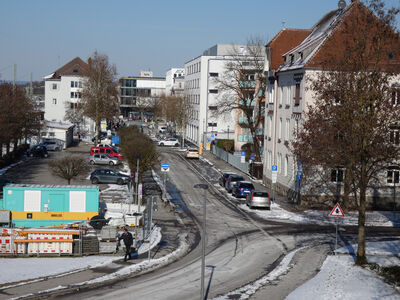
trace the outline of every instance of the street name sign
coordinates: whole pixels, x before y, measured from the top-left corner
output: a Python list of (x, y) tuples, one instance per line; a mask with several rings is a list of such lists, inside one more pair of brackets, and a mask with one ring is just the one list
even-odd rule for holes
[(169, 172), (170, 167), (168, 163), (162, 163), (161, 166), (161, 172)]
[(344, 217), (344, 214), (339, 204), (340, 203), (337, 203), (331, 212), (329, 216), (336, 217)]

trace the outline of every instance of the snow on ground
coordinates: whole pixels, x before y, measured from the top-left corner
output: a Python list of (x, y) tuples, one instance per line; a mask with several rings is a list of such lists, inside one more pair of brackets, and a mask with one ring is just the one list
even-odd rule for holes
[[(63, 273), (67, 273), (76, 270), (97, 267), (111, 263), (111, 262), (117, 258), (108, 256), (89, 256), (85, 257), (56, 257), (50, 258), (46, 257), (28, 258), (0, 258), (0, 269), (7, 270), (7, 272), (0, 272), (0, 285), (9, 282), (14, 282), (37, 278), (40, 277), (51, 276)], [(42, 268), (45, 264), (46, 268)]]
[[(68, 273), (77, 272), (84, 269), (106, 266), (116, 260), (120, 260), (122, 256), (87, 256), (83, 257), (49, 257), (15, 258), (0, 258), (0, 269), (7, 270), (7, 272), (2, 272), (0, 275), (0, 284), (28, 280), (42, 277), (55, 276)], [(138, 250), (138, 254), (142, 254), (148, 252), (149, 246), (152, 248), (156, 247), (161, 240), (162, 236), (160, 227), (155, 227), (150, 237), (150, 243), (142, 244)], [(124, 268), (126, 273), (129, 270), (136, 270), (135, 265), (140, 265), (137, 269), (144, 269), (155, 264), (163, 261), (168, 258), (162, 258), (157, 260), (151, 260), (144, 263), (134, 264)], [(182, 243), (180, 251), (187, 248)], [(109, 276), (114, 277), (121, 273), (120, 272)], [(46, 264), (46, 268), (41, 267)], [(175, 255), (180, 252), (174, 252)], [(105, 281), (107, 278), (103, 278)]]
[(8, 170), (11, 168), (24, 162), (24, 160), (22, 160), (20, 161), (15, 163), (8, 166), (4, 168), (0, 169), (0, 175), (4, 175), (7, 171)]
[[(299, 213), (290, 212), (283, 209), (280, 205), (275, 202), (271, 204), (271, 210), (250, 209), (245, 205), (243, 200), (243, 204), (239, 205), (240, 208), (247, 211), (251, 211), (255, 213), (260, 217), (266, 219), (276, 219), (296, 223), (326, 225), (335, 225), (336, 221), (340, 225), (344, 226), (347, 225), (358, 225), (358, 212), (350, 212), (346, 214), (344, 218), (334, 217), (329, 216), (330, 211), (321, 211), (317, 210), (313, 211), (309, 210)], [(400, 225), (400, 212), (392, 212), (374, 211), (366, 213), (366, 226), (377, 226), (396, 227)]]
[(323, 265), (320, 272), (313, 278), (292, 292), (286, 299), (290, 300), (309, 299), (322, 299), (326, 300), (335, 299), (349, 300), (366, 299), (399, 299), (400, 295), (392, 286), (384, 282), (373, 273), (363, 268), (354, 265), (354, 257), (346, 255), (339, 255), (337, 256), (328, 256)]

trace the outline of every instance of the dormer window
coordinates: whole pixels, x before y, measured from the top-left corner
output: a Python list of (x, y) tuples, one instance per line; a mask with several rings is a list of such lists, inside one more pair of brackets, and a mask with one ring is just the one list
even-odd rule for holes
[(290, 64), (293, 64), (294, 62), (294, 56), (292, 53), (290, 56)]
[(300, 54), (301, 61), (303, 61), (303, 52), (298, 53)]
[(78, 69), (73, 69), (73, 73), (78, 73)]

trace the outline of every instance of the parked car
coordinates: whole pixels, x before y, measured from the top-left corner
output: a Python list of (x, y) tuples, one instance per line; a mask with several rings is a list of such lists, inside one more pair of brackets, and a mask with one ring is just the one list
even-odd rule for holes
[(48, 151), (60, 151), (62, 150), (62, 146), (60, 144), (55, 141), (47, 140), (42, 143), (42, 145), (44, 145)]
[(97, 147), (107, 147), (111, 148), (116, 152), (120, 152), (120, 148), (116, 146), (108, 144), (98, 144)]
[[(100, 132), (98, 135), (98, 141), (99, 141), (103, 140), (107, 138), (107, 133), (105, 132)], [(92, 140), (92, 142), (95, 142), (96, 141), (96, 137), (93, 137)]]
[(94, 171), (90, 174), (90, 179), (93, 184), (104, 183), (116, 183), (120, 185), (128, 183), (130, 180), (130, 176), (118, 172), (112, 169), (98, 169)]
[(178, 147), (180, 145), (178, 140), (175, 138), (167, 138), (164, 140), (162, 140), (158, 142), (158, 145), (161, 146), (173, 146)]
[(266, 192), (257, 190), (253, 190), (247, 195), (246, 200), (246, 205), (250, 207), (251, 208), (256, 207), (265, 208), (269, 210), (271, 206), (271, 200), (269, 194)]
[(243, 176), (235, 174), (231, 174), (233, 175), (229, 175), (226, 181), (225, 188), (228, 192), (229, 193), (231, 193), (233, 188), (233, 186), (236, 182), (243, 181), (245, 181), (244, 180)]
[(122, 155), (117, 151), (110, 147), (91, 147), (90, 151), (90, 155), (99, 154), (108, 154), (114, 157), (116, 157), (121, 160), (123, 159)]
[(199, 159), (199, 151), (197, 149), (193, 148), (189, 148), (186, 153), (186, 158), (194, 158)]
[(225, 187), (226, 182), (227, 178), (231, 175), (233, 175), (236, 173), (226, 172), (219, 178), (219, 184), (223, 187)]
[(166, 133), (167, 131), (167, 127), (165, 126), (161, 126), (159, 129), (159, 133)]
[(120, 164), (122, 162), (116, 157), (114, 157), (108, 154), (94, 154), (89, 157), (89, 163), (93, 165), (96, 164), (101, 164), (108, 165), (112, 166)]
[(255, 189), (253, 184), (250, 182), (244, 181), (240, 181), (233, 187), (232, 191), (232, 195), (233, 195), (238, 198), (246, 197), (251, 191)]
[(43, 157), (47, 158), (48, 157), (48, 153), (47, 149), (44, 145), (40, 144), (36, 145), (27, 150), (26, 154), (30, 157)]

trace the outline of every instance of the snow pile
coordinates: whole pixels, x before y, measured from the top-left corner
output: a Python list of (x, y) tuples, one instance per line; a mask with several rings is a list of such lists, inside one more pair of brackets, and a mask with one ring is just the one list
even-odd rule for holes
[(4, 175), (7, 171), (8, 170), (11, 168), (24, 162), (23, 160), (20, 161), (15, 163), (1, 169), (0, 170), (0, 175)]

